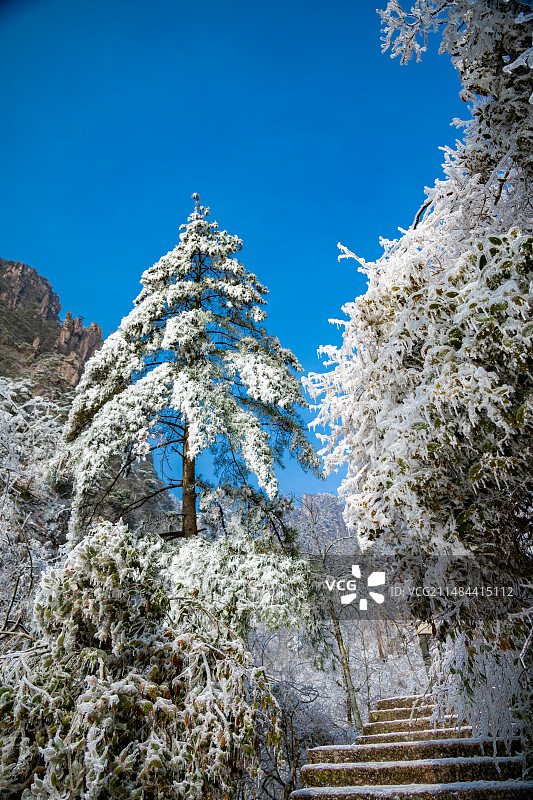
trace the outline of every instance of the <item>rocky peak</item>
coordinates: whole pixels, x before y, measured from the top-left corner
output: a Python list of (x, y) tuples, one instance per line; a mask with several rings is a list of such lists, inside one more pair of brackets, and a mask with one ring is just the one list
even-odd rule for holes
[(33, 268), (17, 261), (7, 261), (0, 258), (0, 302), (4, 303), (10, 310), (32, 309), (37, 317), (45, 321), (57, 321), (61, 306), (58, 295), (54, 293), (51, 284)]
[(68, 357), (60, 373), (70, 386), (75, 386), (80, 378), (85, 364), (97, 349), (101, 347), (103, 340), (101, 327), (94, 322), (87, 327), (83, 327), (83, 319), (79, 317), (73, 319), (72, 314), (68, 310), (63, 324), (59, 332), (59, 336), (54, 345), (54, 351)]
[(82, 317), (74, 318), (69, 310), (62, 324), (59, 318), (61, 307), (58, 295), (53, 291), (51, 284), (34, 269), (20, 262), (0, 260), (0, 374), (9, 377), (30, 377), (35, 383), (35, 392), (55, 396), (71, 389), (78, 383), (86, 362), (103, 343), (101, 327), (94, 323), (84, 328)]

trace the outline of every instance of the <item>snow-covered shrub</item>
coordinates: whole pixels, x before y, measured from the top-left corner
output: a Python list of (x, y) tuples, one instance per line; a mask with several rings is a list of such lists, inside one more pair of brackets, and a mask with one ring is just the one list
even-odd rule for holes
[[(495, 732), (509, 743), (516, 735), (516, 725), (520, 712), (518, 701), (522, 694), (521, 672), (517, 667), (518, 656), (512, 642), (508, 650), (502, 646), (501, 637), (496, 632), (491, 636), (478, 636), (475, 640), (462, 634), (447, 637), (443, 645), (432, 648), (433, 663), (431, 673), (433, 679), (432, 692), (436, 700), (434, 716), (438, 723), (443, 724), (446, 714), (456, 713), (459, 721), (466, 720), (472, 725), (472, 736), (487, 739)], [(453, 684), (445, 678), (450, 675), (454, 676)], [(507, 713), (508, 708), (514, 712), (514, 718)]]
[(280, 709), (280, 743), (281, 759), (277, 748), (264, 747), (262, 753), (259, 797), (271, 800), (286, 800), (291, 791), (301, 788), (299, 769), (308, 762), (308, 748), (331, 744), (337, 735), (332, 717), (325, 712), (320, 692), (315, 685), (302, 684), (289, 680), (277, 680), (272, 688)]
[(522, 737), (525, 776), (533, 775), (533, 683), (532, 656), (515, 626), (503, 623), (495, 623), (491, 626), (485, 623), (478, 625), (477, 631), (459, 629), (446, 636), (442, 642), (434, 642), (431, 649), (432, 661), (430, 690), (437, 704), (432, 718), (437, 727), (443, 725), (446, 714), (456, 714), (460, 725), (466, 721), (472, 727), (472, 735), (492, 742), (492, 751), (496, 756), (498, 739), (503, 739), (509, 749), (514, 738)]
[(0, 705), (3, 721), (0, 738), (2, 752), (1, 791), (23, 797), (56, 800), (66, 797), (98, 800), (111, 797), (150, 800), (163, 797), (184, 800), (232, 797), (239, 779), (257, 768), (256, 722), (260, 716), (269, 721), (271, 738), (276, 739), (275, 707), (263, 672), (254, 668), (241, 638), (215, 617), (207, 603), (187, 594), (172, 602), (160, 572), (161, 540), (134, 537), (123, 525), (100, 524), (70, 552), (63, 566), (44, 575), (35, 607), (37, 631), (33, 645), (1, 661)]
[(268, 546), (261, 539), (241, 534), (209, 541), (200, 536), (182, 542), (171, 557), (164, 559), (179, 596), (195, 594), (201, 602), (206, 602), (218, 619), (222, 620), (240, 635), (245, 636), (250, 629), (262, 624), (273, 630), (283, 627), (311, 629), (317, 622), (309, 602), (309, 589), (311, 577), (308, 561), (296, 559)]

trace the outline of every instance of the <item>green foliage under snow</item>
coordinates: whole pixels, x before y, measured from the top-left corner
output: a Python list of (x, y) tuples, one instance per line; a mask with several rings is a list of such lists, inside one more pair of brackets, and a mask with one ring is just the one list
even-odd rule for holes
[(67, 797), (95, 800), (106, 798), (173, 798), (181, 800), (231, 797), (241, 776), (255, 772), (258, 763), (256, 725), (266, 716), (272, 741), (276, 739), (275, 706), (264, 674), (253, 666), (241, 638), (215, 616), (198, 592), (172, 600), (169, 592), (180, 590), (179, 570), (174, 570), (173, 580), (163, 580), (161, 565), (169, 557), (161, 540), (134, 537), (124, 526), (103, 523), (70, 552), (63, 566), (44, 576), (34, 609), (38, 632), (31, 648), (12, 654), (3, 661), (0, 694), (2, 765), (0, 783), (6, 796), (56, 800)]

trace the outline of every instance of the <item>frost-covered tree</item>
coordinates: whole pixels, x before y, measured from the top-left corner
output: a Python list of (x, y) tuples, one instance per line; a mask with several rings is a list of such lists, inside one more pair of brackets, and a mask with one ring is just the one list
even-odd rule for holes
[(0, 377), (0, 614), (0, 650), (9, 649), (20, 644), (21, 639), (26, 636), (29, 610), (27, 604), (42, 568), (56, 553), (62, 538), (61, 518), (65, 510), (64, 503), (51, 488), (50, 462), (61, 442), (61, 429), (58, 406), (43, 397), (33, 397), (31, 385), (25, 381), (15, 381)]
[(200, 205), (199, 196), (194, 194), (195, 209), (181, 229), (180, 243), (141, 276), (142, 289), (131, 312), (89, 362), (77, 390), (66, 433), (76, 467), (76, 493), (73, 518), (74, 529), (87, 515), (88, 500), (97, 485), (102, 492), (105, 472), (113, 458), (120, 457), (120, 471), (151, 450), (159, 450), (166, 465), (176, 453), (183, 465), (180, 479), (168, 479), (168, 488), (182, 487), (183, 536), (191, 536), (197, 533), (195, 459), (204, 450), (212, 451), (216, 470), (223, 480), (242, 485), (252, 472), (271, 499), (279, 489), (274, 471), (287, 447), (304, 468), (318, 470), (318, 459), (305, 434), (296, 407), (306, 405), (295, 371), (302, 370), (295, 356), (263, 328), (266, 287), (233, 256), (243, 247), (240, 239), (220, 230), (216, 222), (209, 221), (209, 209)]
[(176, 553), (158, 538), (131, 534), (123, 525), (106, 522), (97, 525), (68, 555), (62, 565), (44, 574), (35, 606), (35, 623), (31, 645), (0, 660), (0, 748), (2, 752), (0, 787), (1, 797), (100, 800), (115, 798), (198, 800), (205, 797), (222, 800), (234, 797), (241, 778), (256, 774), (259, 756), (256, 730), (259, 724), (268, 729), (267, 740), (274, 744), (277, 738), (276, 708), (263, 670), (255, 668), (241, 638), (216, 616), (205, 599), (184, 592), (177, 564), (171, 574), (161, 569)]
[[(428, 29), (444, 26), (442, 49), (450, 52), (463, 82), (465, 99), (471, 100), (473, 113), (464, 142), (446, 151), (445, 180), (437, 181), (411, 227), (396, 241), (383, 241), (385, 253), (374, 265), (357, 258), (369, 282), (366, 294), (343, 307), (348, 317), (341, 347), (323, 347), (331, 368), (325, 375), (310, 375), (308, 385), (315, 396), (323, 395), (317, 422), (331, 428), (323, 438), (326, 467), (330, 470), (345, 462), (349, 470), (340, 490), (347, 502), (346, 517), (363, 538), (419, 536), (436, 544), (457, 537), (466, 545), (528, 550), (531, 485), (533, 386), (532, 238), (531, 148), (525, 146), (533, 126), (533, 107), (529, 102), (531, 74), (528, 64), (533, 15), (522, 13), (521, 3), (462, 2), (417, 3), (409, 16), (393, 1), (382, 14), (385, 22), (385, 43), (406, 59), (422, 49)], [(356, 257), (344, 247), (342, 257)]]
[[(317, 424), (327, 425), (323, 453), (328, 471), (347, 463), (347, 473), (340, 490), (346, 501), (346, 519), (366, 542), (377, 539), (388, 542), (399, 553), (424, 553), (428, 558), (448, 548), (484, 565), (495, 584), (509, 573), (523, 585), (522, 623), (531, 621), (533, 446), (533, 160), (532, 49), (533, 17), (529, 4), (483, 0), (417, 1), (408, 13), (394, 0), (381, 13), (384, 24), (384, 45), (405, 61), (425, 50), (428, 32), (442, 31), (441, 52), (449, 52), (462, 80), (462, 98), (472, 106), (463, 142), (445, 150), (445, 178), (436, 182), (410, 228), (394, 241), (383, 241), (384, 255), (374, 264), (357, 258), (369, 280), (366, 294), (342, 308), (347, 315), (342, 346), (321, 348), (328, 358), (328, 373), (309, 376), (309, 388), (321, 401)], [(450, 604), (445, 598), (439, 609), (425, 609), (470, 626), (479, 624), (479, 599)], [(525, 629), (519, 624), (510, 632), (508, 626), (485, 627), (485, 635), (505, 648), (521, 648)], [(476, 709), (479, 714), (490, 714), (491, 685), (484, 683), (487, 702)], [(471, 658), (476, 680), (482, 680), (481, 662)], [(465, 675), (464, 686), (474, 685), (473, 675)], [(344, 247), (342, 257), (357, 257)]]

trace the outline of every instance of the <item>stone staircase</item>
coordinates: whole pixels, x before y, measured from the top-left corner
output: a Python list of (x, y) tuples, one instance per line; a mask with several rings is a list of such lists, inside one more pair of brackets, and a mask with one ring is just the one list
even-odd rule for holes
[(301, 769), (301, 779), (306, 787), (290, 794), (291, 800), (322, 798), (332, 800), (406, 800), (410, 798), (421, 800), (533, 800), (533, 782), (521, 782), (522, 760), (519, 754), (520, 739), (513, 740), (509, 753), (503, 741), (497, 741), (497, 751), (494, 757), (493, 743), (472, 738), (472, 728), (459, 724), (454, 716), (446, 717), (444, 726), (433, 730), (430, 717), (434, 708), (424, 697), (401, 697), (380, 700), (355, 744), (320, 747), (309, 750), (310, 763)]

